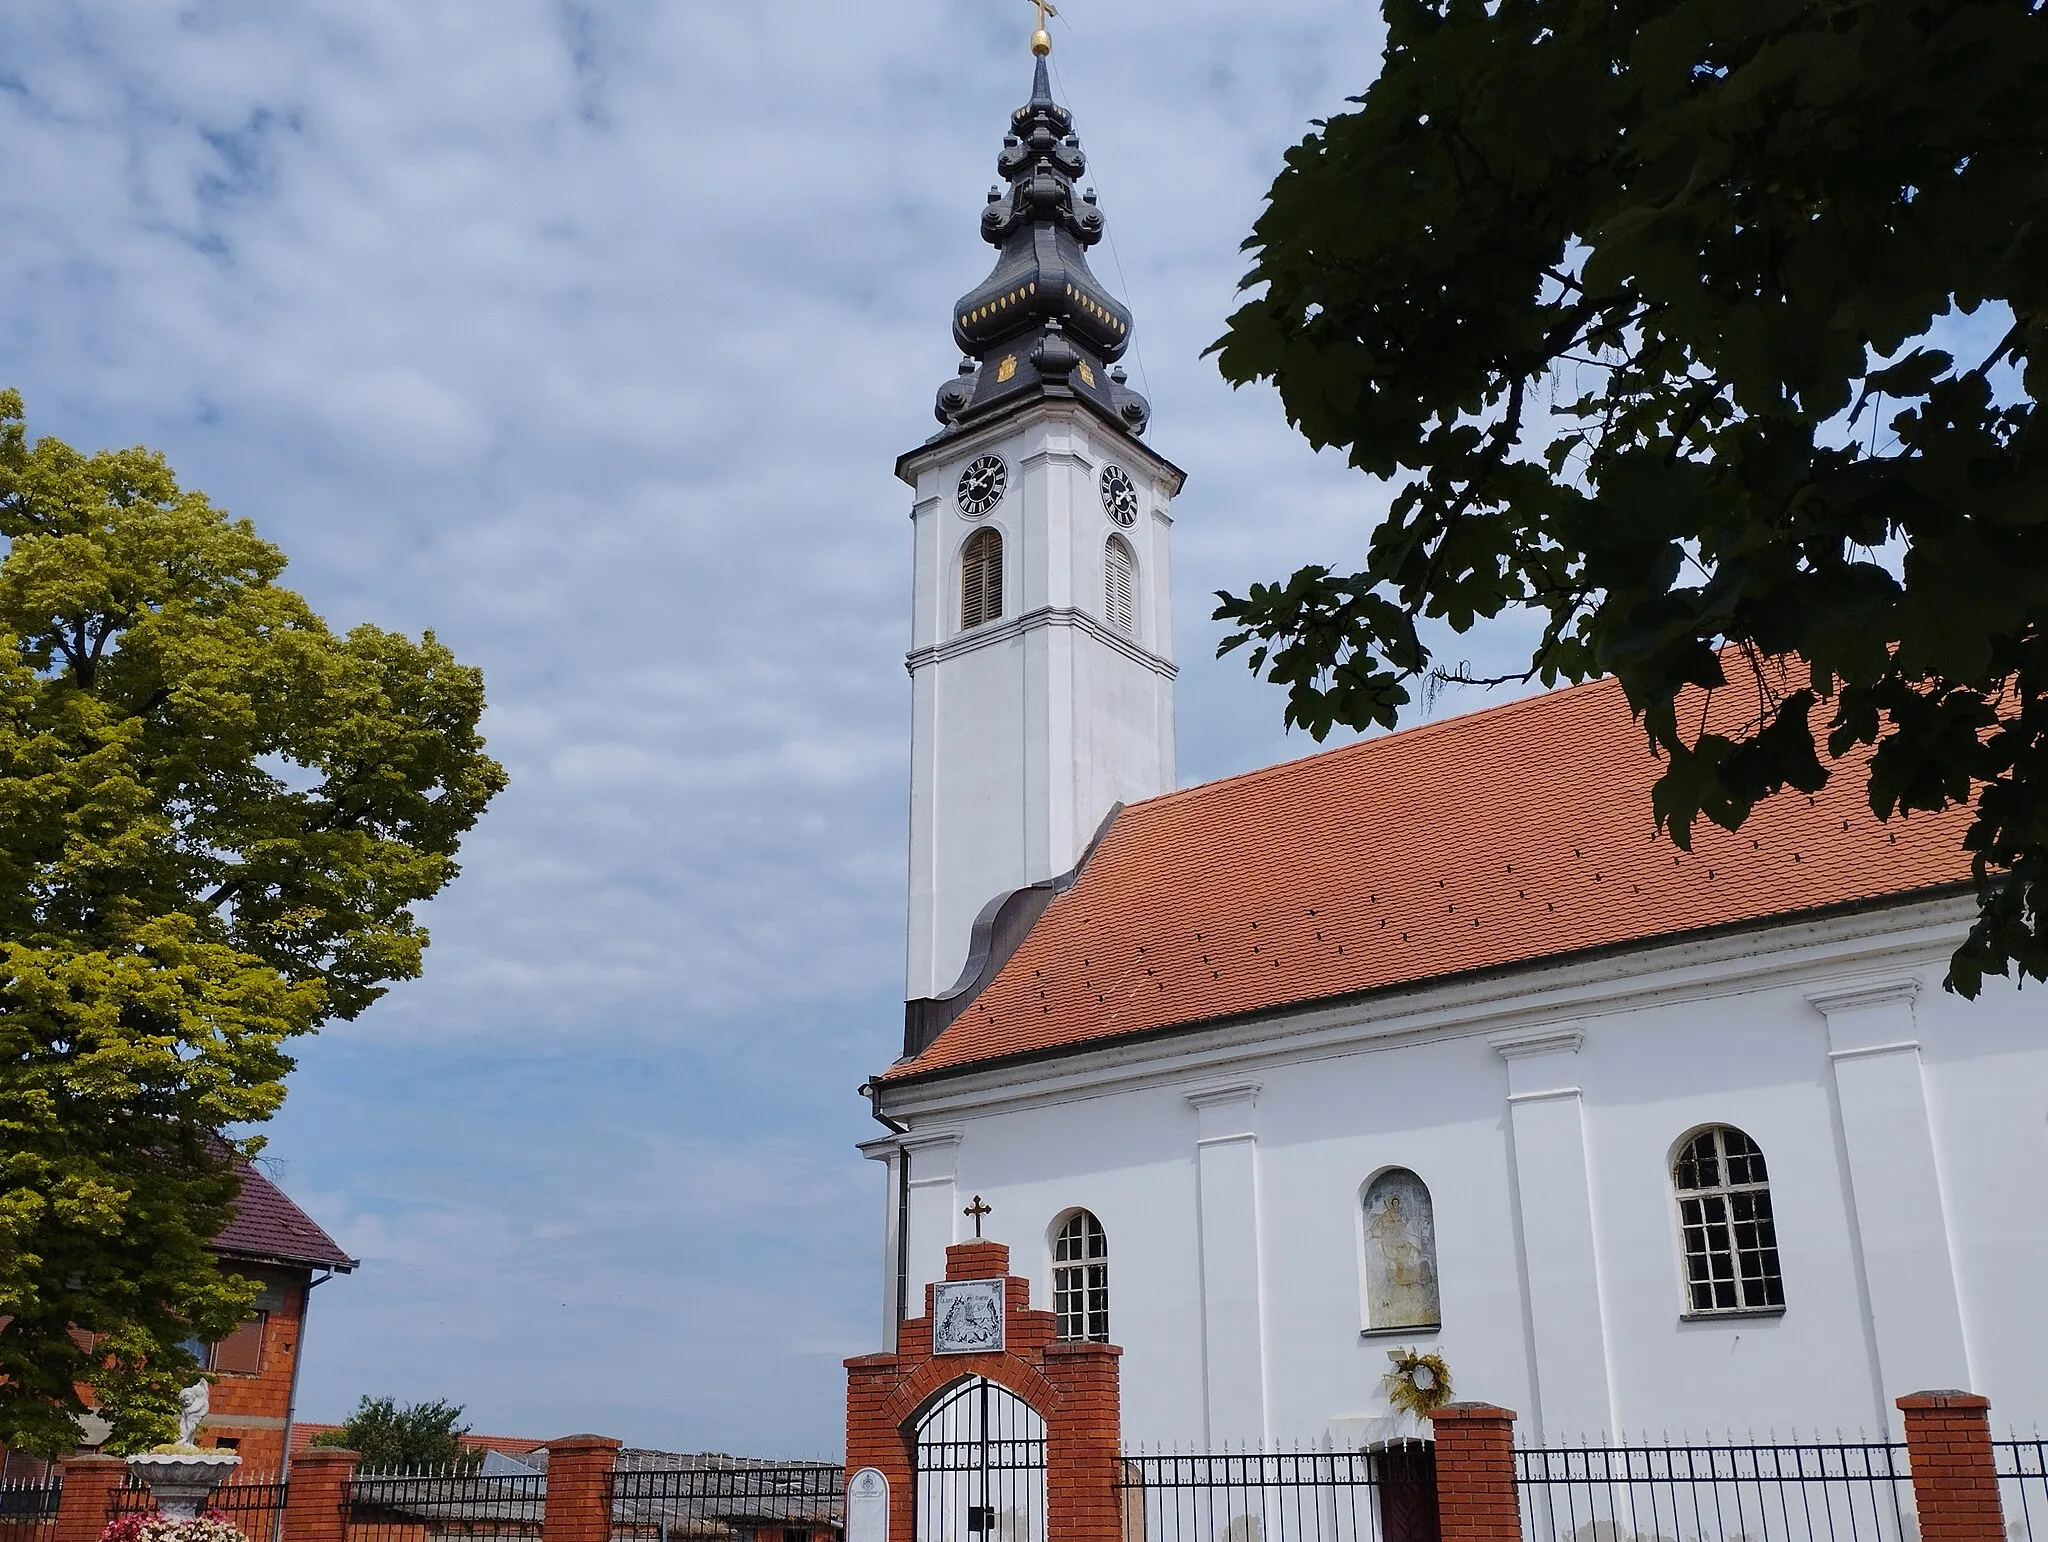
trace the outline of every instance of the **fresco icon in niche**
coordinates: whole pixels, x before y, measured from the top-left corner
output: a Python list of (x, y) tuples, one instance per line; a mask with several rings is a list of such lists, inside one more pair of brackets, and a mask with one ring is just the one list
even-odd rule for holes
[(1411, 1171), (1396, 1168), (1381, 1173), (1368, 1185), (1363, 1198), (1367, 1309), (1370, 1329), (1436, 1327), (1441, 1322), (1432, 1200), (1425, 1184)]

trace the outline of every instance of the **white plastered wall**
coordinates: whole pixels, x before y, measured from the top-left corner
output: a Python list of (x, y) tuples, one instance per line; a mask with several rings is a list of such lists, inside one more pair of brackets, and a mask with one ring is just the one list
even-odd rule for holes
[[(1961, 936), (1956, 911), (1919, 908), (1447, 988), (892, 1092), (893, 1117), (958, 1132), (956, 1194), (981, 1193), (994, 1207), (988, 1233), (1010, 1244), (1037, 1301), (1050, 1301), (1049, 1227), (1084, 1205), (1103, 1221), (1110, 1243), (1112, 1338), (1123, 1347), (1126, 1443), (1338, 1439), (1388, 1410), (1381, 1385), (1390, 1347), (1430, 1345), (1448, 1358), (1459, 1396), (1501, 1402), (1522, 1414), (1524, 1435), (1556, 1441), (1600, 1434), (1897, 1429), (1891, 1400), (1930, 1377), (1989, 1395), (1996, 1423), (2027, 1427), (2048, 1416), (2048, 1336), (2037, 1283), (2048, 1276), (2048, 1026), (2037, 993), (1995, 983), (1973, 1005), (1939, 988), (1947, 948)], [(1669, 1174), (1675, 1144), (1698, 1126), (1732, 1124), (1766, 1153), (1787, 1306), (1781, 1314), (1690, 1320)], [(1428, 1182), (1434, 1201), (1444, 1325), (1373, 1337), (1364, 1329), (1356, 1213), (1361, 1183), (1391, 1164)], [(1883, 1065), (1877, 1103), (1839, 1075), (1843, 1002), (1876, 993), (1891, 1011), (1881, 1047), (1911, 1060), (1925, 1142), (1900, 1128), (1904, 1062)], [(1897, 1137), (1873, 1150), (1848, 1133), (1873, 1109)]]

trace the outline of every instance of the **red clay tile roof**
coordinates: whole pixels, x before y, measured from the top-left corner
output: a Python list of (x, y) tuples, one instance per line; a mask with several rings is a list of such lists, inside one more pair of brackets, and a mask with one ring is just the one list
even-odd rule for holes
[[(1968, 810), (1880, 823), (1869, 810), (1861, 760), (1843, 764), (1817, 799), (1789, 791), (1763, 802), (1736, 835), (1702, 823), (1688, 855), (1653, 833), (1650, 789), (1659, 772), (1615, 682), (1603, 680), (1419, 727), (1129, 806), (1116, 817), (1073, 888), (1055, 900), (1021, 947), (969, 1008), (920, 1055), (891, 1069), (885, 1081), (1159, 1029), (1955, 885), (1970, 877), (1961, 841)], [(1712, 719), (1725, 732), (1738, 727), (1755, 702), (1733, 688), (1715, 694)]]
[(280, 1189), (252, 1165), (238, 1161), (243, 1180), (234, 1218), (212, 1241), (216, 1251), (253, 1260), (272, 1260), (346, 1272), (355, 1268), (355, 1262)]

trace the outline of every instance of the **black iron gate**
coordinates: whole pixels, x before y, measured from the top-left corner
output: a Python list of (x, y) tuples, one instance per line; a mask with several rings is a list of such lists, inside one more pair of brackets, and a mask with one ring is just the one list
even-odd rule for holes
[(921, 1420), (916, 1431), (916, 1542), (1046, 1542), (1045, 1486), (1046, 1438), (1043, 1418), (1016, 1394), (986, 1378), (974, 1377), (946, 1391)]

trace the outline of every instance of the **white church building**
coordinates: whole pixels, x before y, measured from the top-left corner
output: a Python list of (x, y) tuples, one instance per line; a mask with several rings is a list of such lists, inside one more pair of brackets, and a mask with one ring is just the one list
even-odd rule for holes
[(1877, 822), (1850, 766), (1817, 799), (1788, 793), (1763, 804), (1737, 835), (1707, 828), (1688, 854), (1653, 836), (1649, 787), (1658, 772), (1611, 681), (1558, 691), (1193, 788), (1175, 788), (1170, 542), (1182, 472), (1140, 439), (1150, 412), (1116, 368), (1133, 323), (1085, 260), (1104, 228), (1069, 114), (1052, 100), (1041, 58), (1032, 100), (1012, 117), (981, 230), (1000, 255), (990, 278), (953, 309), (962, 373), (939, 391), (940, 433), (897, 464), (913, 491), (912, 794), (906, 1042), (866, 1089), (887, 1133), (862, 1147), (886, 1172), (882, 1335), (916, 1312), (973, 1195), (1065, 1335), (1121, 1345), (1126, 1443), (1318, 1442), (1353, 1447), (1393, 1432), (1382, 1383), (1390, 1348), (1440, 1353), (1460, 1395), (1517, 1408), (1526, 1437), (1896, 1428), (1895, 1395), (1948, 1386), (1988, 1394), (1999, 1426), (2048, 1417), (2048, 998), (1994, 981), (1974, 1004), (1942, 991), (1943, 966), (1974, 914), (1959, 818)]

